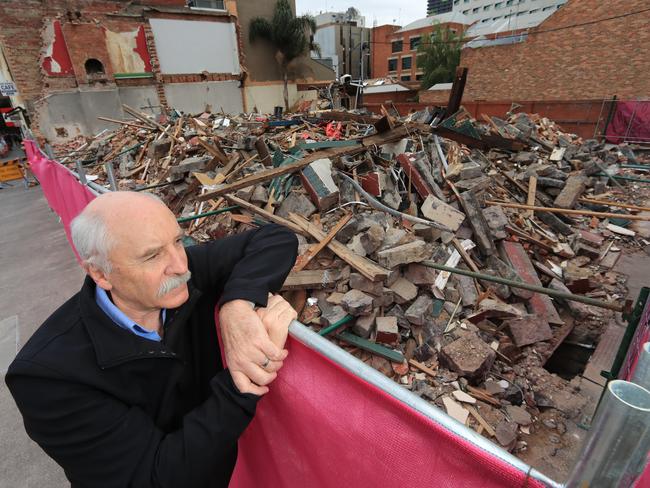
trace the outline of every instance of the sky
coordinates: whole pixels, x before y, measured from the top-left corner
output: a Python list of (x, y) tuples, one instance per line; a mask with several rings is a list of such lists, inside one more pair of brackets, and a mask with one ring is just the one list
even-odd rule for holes
[(390, 24), (394, 24), (403, 26), (426, 16), (427, 0), (312, 0), (295, 0), (298, 15), (307, 14), (315, 15), (321, 12), (331, 11), (344, 12), (353, 5), (362, 15), (366, 17), (366, 27), (372, 27), (375, 20), (377, 21), (377, 25)]

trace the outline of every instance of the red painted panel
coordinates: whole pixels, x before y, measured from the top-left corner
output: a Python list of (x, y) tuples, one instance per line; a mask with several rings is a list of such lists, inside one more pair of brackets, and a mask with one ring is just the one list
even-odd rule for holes
[[(74, 74), (72, 63), (59, 21), (53, 21), (53, 26), (54, 36), (52, 42), (52, 52), (51, 56), (47, 56), (43, 58), (42, 67), (49, 76), (65, 76)], [(57, 71), (53, 63), (58, 64), (59, 68)]]
[(145, 72), (153, 72), (149, 53), (147, 49), (144, 27), (140, 25), (136, 39), (136, 47), (134, 50), (141, 58), (143, 60), (145, 67)]

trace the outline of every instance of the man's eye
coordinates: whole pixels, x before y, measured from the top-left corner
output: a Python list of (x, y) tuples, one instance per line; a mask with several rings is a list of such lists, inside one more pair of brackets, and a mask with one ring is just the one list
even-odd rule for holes
[(154, 253), (156, 254), (153, 254), (146, 258), (145, 261), (150, 261), (158, 257), (159, 255), (159, 253)]

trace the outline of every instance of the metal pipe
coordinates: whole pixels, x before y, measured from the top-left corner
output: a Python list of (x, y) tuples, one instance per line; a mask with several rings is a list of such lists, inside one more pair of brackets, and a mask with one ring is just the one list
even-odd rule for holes
[(566, 485), (567, 488), (628, 488), (633, 486), (642, 473), (645, 466), (650, 448), (650, 391), (636, 384), (621, 380), (615, 380), (608, 383), (603, 399), (595, 415), (578, 461)]
[(564, 292), (526, 283), (489, 275), (446, 266), (438, 264), (433, 261), (426, 260), (418, 263), (438, 270), (468, 276), (477, 279), (489, 281), (548, 295), (553, 297), (580, 302), (595, 306), (620, 312), (624, 312), (624, 306), (615, 303), (602, 301), (587, 297)]
[(292, 337), (311, 349), (324, 356), (357, 377), (378, 388), (402, 403), (488, 454), (499, 459), (532, 478), (538, 480), (549, 488), (561, 488), (562, 485), (552, 480), (479, 434), (449, 416), (440, 409), (429, 403), (385, 376), (377, 370), (369, 366), (325, 338), (319, 335), (297, 321), (293, 321), (289, 328), (289, 332)]
[[(104, 187), (95, 183), (91, 181), (88, 181), (86, 186), (94, 193), (97, 195), (111, 191)], [(35, 147), (40, 151), (42, 155), (46, 157), (55, 163), (60, 165), (69, 172), (76, 178), (80, 181), (81, 179), (79, 174), (71, 170), (64, 165), (53, 159), (49, 158), (45, 152), (38, 146)]]
[(631, 378), (630, 381), (647, 389), (650, 390), (650, 342), (646, 342), (641, 348), (635, 369)]
[(438, 223), (400, 212), (389, 207), (378, 201), (363, 189), (356, 181), (340, 171), (337, 171), (339, 175), (350, 183), (354, 188), (358, 192), (369, 202), (370, 206), (376, 209), (390, 214), (398, 218), (404, 219), (411, 222), (429, 226), (444, 231), (452, 231), (448, 227)]
[(104, 165), (111, 190), (116, 192), (118, 188), (117, 183), (115, 177), (113, 165), (111, 161), (105, 161)]
[[(643, 178), (631, 176), (619, 175), (613, 175), (610, 177), (619, 180), (630, 181), (644, 183), (650, 183), (650, 179)], [(609, 176), (606, 174), (600, 173), (596, 175), (594, 176)]]
[(355, 318), (350, 315), (346, 315), (345, 317), (331, 325), (324, 328), (320, 330), (318, 334), (322, 336), (325, 336), (338, 329), (349, 322)]
[(235, 209), (240, 208), (236, 204), (235, 206), (231, 206), (216, 210), (198, 214), (191, 216), (178, 218), (176, 222), (181, 223), (190, 221), (209, 216), (216, 215), (223, 213), (229, 212)]
[[(500, 201), (486, 200), (486, 205), (498, 205), (504, 207), (547, 212), (563, 214), (564, 215), (580, 215), (593, 216), (601, 218), (622, 218), (632, 220), (650, 221), (650, 216), (627, 214), (622, 214), (606, 212), (598, 212), (582, 210), (557, 208), (527, 205)], [(646, 182), (650, 183), (650, 180), (645, 180)]]
[(77, 160), (75, 163), (76, 166), (79, 179), (82, 185), (86, 185), (87, 181), (84, 168), (80, 160)]
[(441, 146), (440, 141), (438, 136), (434, 134), (433, 139), (434, 137), (434, 141), (437, 151), (438, 155), (443, 165), (445, 171), (449, 170), (448, 169), (448, 163)]

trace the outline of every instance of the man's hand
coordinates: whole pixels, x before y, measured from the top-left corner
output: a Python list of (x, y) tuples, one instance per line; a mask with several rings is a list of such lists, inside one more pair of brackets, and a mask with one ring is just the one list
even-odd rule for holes
[(257, 313), (267, 330), (271, 340), (276, 346), (280, 348), (284, 347), (288, 333), (288, 329), (291, 322), (297, 318), (297, 314), (290, 304), (279, 295), (271, 295), (268, 300), (267, 307), (258, 309)]
[(269, 390), (267, 386), (276, 378), (277, 373), (288, 353), (275, 345), (271, 340), (268, 332), (260, 317), (252, 308), (249, 303), (243, 300), (233, 300), (223, 305), (219, 312), (219, 318), (226, 361), (233, 381), (241, 393), (252, 393), (258, 395), (265, 395)]

